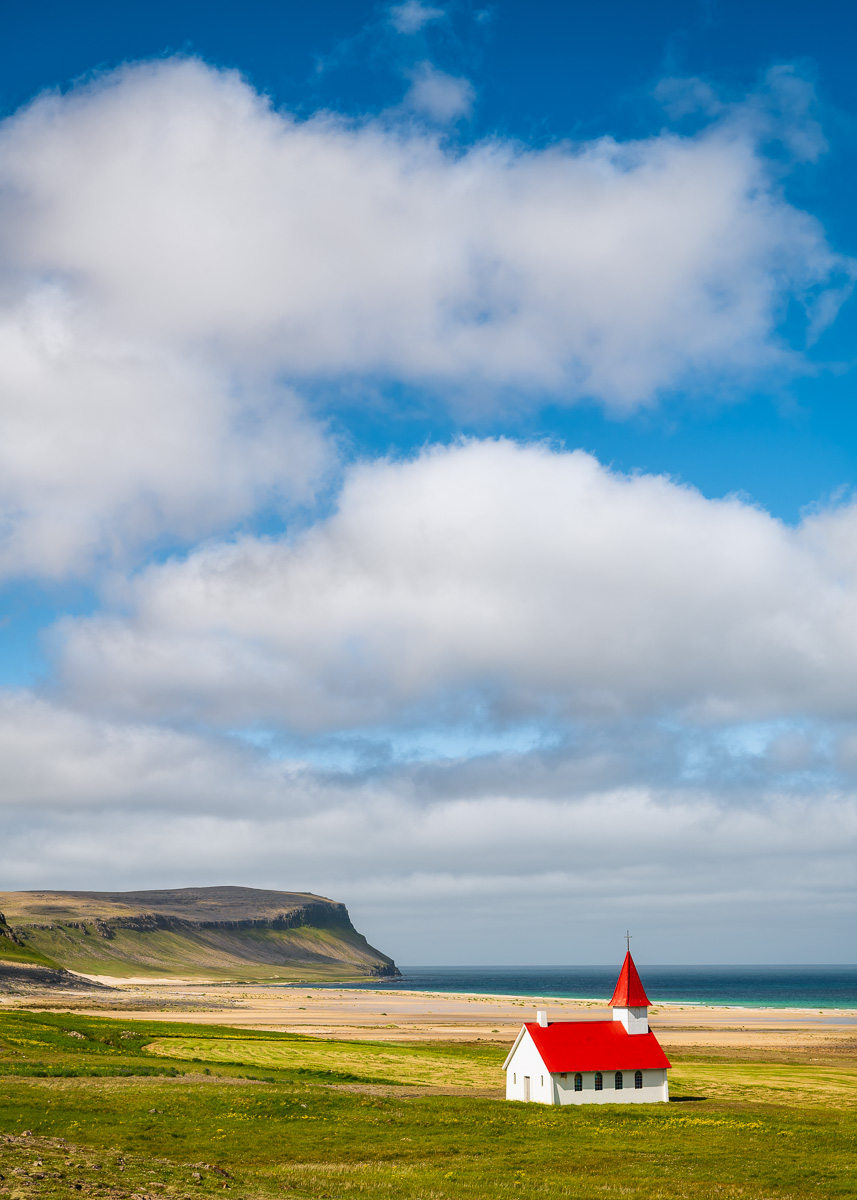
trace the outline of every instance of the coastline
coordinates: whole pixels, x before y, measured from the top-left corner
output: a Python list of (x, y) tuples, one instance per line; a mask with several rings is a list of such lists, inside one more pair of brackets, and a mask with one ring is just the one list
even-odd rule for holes
[[(844, 1014), (857, 1020), (857, 1002), (853, 1005), (796, 1005), (785, 1002), (780, 1004), (683, 999), (666, 1000), (651, 999), (651, 1010), (681, 1007), (744, 1010), (753, 1012), (764, 1010), (812, 1014)], [(479, 992), (466, 990), (378, 989), (366, 987), (365, 991), (384, 992), (388, 994), (433, 996), (441, 998), (445, 996), (514, 1001), (553, 1002), (566, 1001), (588, 1005), (605, 1006), (604, 997), (583, 997), (542, 993), (531, 993)], [(316, 987), (320, 990), (339, 990), (344, 987), (356, 991), (353, 985), (316, 984), (308, 985), (297, 983), (267, 985), (274, 990), (301, 990), (306, 986)], [(109, 977), (86, 976), (92, 979), (104, 980)]]
[[(848, 1011), (857, 1008), (857, 965), (848, 963), (831, 964), (695, 965), (683, 966), (648, 964), (642, 968), (652, 1005), (704, 1005), (813, 1011), (832, 1009)], [(401, 978), (396, 981), (378, 981), (381, 985), (398, 990), (501, 996), (518, 996), (557, 1000), (603, 1001), (615, 984), (614, 971), (609, 965), (504, 967), (490, 966), (472, 968), (400, 964)], [(372, 986), (368, 981), (360, 981), (359, 987)]]
[[(114, 989), (94, 998), (91, 992), (0, 996), (0, 1007), (52, 1011), (68, 1011), (140, 1020), (289, 1032), (327, 1039), (384, 1042), (462, 1041), (510, 1045), (524, 1021), (535, 1019), (536, 1008), (547, 1008), (549, 1020), (613, 1019), (604, 999), (538, 997), (510, 994), (457, 993), (307, 984), (295, 987), (210, 983), (196, 979), (161, 981), (100, 978)], [(848, 1010), (753, 1007), (689, 1003), (652, 1005), (650, 1023), (667, 1053), (772, 1058), (796, 1055), (809, 1061), (836, 1061), (857, 1059), (857, 1007)]]

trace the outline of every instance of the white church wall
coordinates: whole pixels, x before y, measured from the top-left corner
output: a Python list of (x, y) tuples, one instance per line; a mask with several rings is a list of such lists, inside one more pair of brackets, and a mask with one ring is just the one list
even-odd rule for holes
[(635, 1071), (622, 1071), (623, 1087), (617, 1090), (615, 1083), (615, 1072), (602, 1072), (602, 1091), (595, 1088), (595, 1072), (582, 1072), (582, 1090), (577, 1093), (574, 1089), (575, 1072), (556, 1075), (556, 1103), (562, 1105), (588, 1103), (614, 1104), (619, 1103), (647, 1103), (668, 1101), (669, 1097), (666, 1069), (643, 1069), (643, 1087), (635, 1088)]
[(525, 1029), (508, 1063), (506, 1071), (506, 1100), (527, 1100), (548, 1104), (554, 1104), (554, 1083), (529, 1032)]

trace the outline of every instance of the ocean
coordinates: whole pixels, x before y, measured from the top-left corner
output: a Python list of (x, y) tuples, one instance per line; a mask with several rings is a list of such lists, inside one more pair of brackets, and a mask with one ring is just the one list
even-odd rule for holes
[[(651, 1003), (679, 1002), (756, 1007), (822, 1009), (857, 1009), (857, 966), (810, 966), (788, 965), (754, 966), (665, 966), (636, 963)], [(388, 987), (400, 990), (505, 994), (552, 998), (610, 999), (621, 963), (613, 966), (495, 966), (473, 967), (451, 966), (401, 966), (402, 978), (389, 981), (373, 980), (357, 985), (369, 988)]]

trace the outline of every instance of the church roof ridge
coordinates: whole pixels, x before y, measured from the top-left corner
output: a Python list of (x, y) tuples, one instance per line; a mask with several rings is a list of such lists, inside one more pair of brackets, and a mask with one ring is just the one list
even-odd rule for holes
[[(554, 1073), (573, 1071), (601, 1071), (670, 1068), (670, 1063), (652, 1031), (637, 1035), (629, 1035), (620, 1021), (581, 1021), (553, 1022), (546, 1026), (527, 1021), (524, 1027), (529, 1033), (548, 1071)], [(508, 1067), (514, 1052), (514, 1048), (503, 1066)]]

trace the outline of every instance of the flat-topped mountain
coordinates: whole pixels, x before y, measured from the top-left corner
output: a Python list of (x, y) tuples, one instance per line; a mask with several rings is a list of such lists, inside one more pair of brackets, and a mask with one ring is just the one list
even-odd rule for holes
[(373, 947), (354, 929), (345, 905), (318, 895), (231, 886), (119, 892), (53, 891), (0, 892), (0, 959), (58, 966), (90, 975), (127, 977), (139, 975), (254, 980), (346, 980), (369, 976), (397, 976), (394, 961)]

